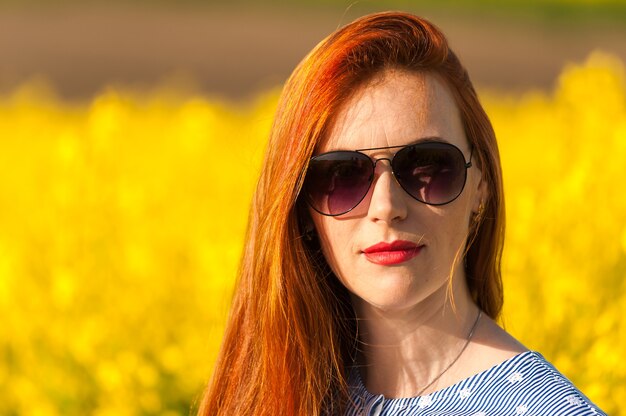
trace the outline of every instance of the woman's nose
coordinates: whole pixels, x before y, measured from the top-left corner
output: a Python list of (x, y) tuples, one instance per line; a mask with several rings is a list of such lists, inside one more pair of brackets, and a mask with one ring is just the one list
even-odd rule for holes
[(387, 159), (377, 161), (376, 165), (374, 182), (372, 185), (371, 197), (369, 201), (368, 216), (372, 221), (381, 221), (389, 223), (401, 220), (406, 218), (408, 207), (404, 192), (393, 176), (391, 167)]

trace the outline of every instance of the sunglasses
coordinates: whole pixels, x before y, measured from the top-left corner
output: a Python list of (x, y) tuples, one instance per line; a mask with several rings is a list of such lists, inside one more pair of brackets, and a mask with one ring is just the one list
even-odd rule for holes
[[(353, 210), (366, 196), (373, 182), (376, 164), (383, 159), (389, 161), (392, 169), (392, 173), (399, 185), (413, 198), (420, 202), (430, 205), (443, 205), (454, 201), (463, 191), (467, 176), (467, 169), (472, 166), (471, 162), (473, 147), (470, 153), (470, 159), (467, 163), (463, 154), (459, 148), (449, 143), (437, 141), (428, 141), (409, 145), (359, 149), (352, 151), (333, 151), (315, 156), (310, 159), (303, 187), (303, 191), (306, 202), (319, 213), (328, 216), (338, 216)], [(385, 158), (372, 159), (362, 151), (400, 148), (391, 159)]]

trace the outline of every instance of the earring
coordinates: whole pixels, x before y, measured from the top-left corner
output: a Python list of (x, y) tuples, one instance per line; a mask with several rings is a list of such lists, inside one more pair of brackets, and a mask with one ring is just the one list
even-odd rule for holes
[(485, 206), (484, 202), (481, 199), (478, 210), (477, 215), (480, 218), (482, 218), (483, 214), (484, 214)]
[(483, 201), (481, 199), (478, 209), (478, 211), (474, 213), (474, 215), (473, 220), (475, 224), (478, 224), (481, 220), (484, 214), (485, 209), (485, 205)]

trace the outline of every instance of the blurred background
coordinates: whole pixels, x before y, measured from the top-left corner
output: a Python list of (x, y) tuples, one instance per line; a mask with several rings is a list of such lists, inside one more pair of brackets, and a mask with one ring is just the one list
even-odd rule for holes
[(593, 50), (602, 49), (624, 59), (626, 55), (626, 7), (621, 0), (511, 0), (504, 2), (492, 0), (353, 1), (312, 1), (292, 2), (276, 0), (263, 2), (243, 1), (223, 2), (192, 0), (79, 1), (3, 0), (0, 17), (0, 91), (7, 92), (33, 77), (44, 76), (64, 99), (89, 99), (109, 85), (146, 89), (175, 77), (192, 84), (195, 91), (237, 99), (253, 96), (256, 92), (280, 85), (308, 50), (336, 28), (368, 12), (396, 9), (411, 11), (431, 19), (444, 30), (478, 85), (506, 89), (551, 88), (565, 62), (581, 62)]
[(0, 11), (0, 415), (193, 415), (217, 354), (241, 252), (249, 206), (280, 87), (303, 56), (333, 30), (369, 12), (400, 9), (429, 18), (442, 29), (465, 64), (497, 132), (503, 164), (507, 209), (507, 238), (503, 263), (505, 294), (504, 326), (530, 348), (540, 351), (606, 412), (617, 415), (626, 397), (626, 369), (621, 363), (626, 344), (626, 326), (622, 318), (626, 305), (626, 81), (626, 2), (614, 0), (536, 0), (310, 1), (205, 1), (1, 0)]

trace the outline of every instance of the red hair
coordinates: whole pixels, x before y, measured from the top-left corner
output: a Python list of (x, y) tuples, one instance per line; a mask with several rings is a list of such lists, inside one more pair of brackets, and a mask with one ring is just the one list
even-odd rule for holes
[(388, 12), (368, 15), (340, 29), (321, 42), (298, 66), (285, 85), (274, 121), (261, 174), (251, 208), (245, 248), (229, 319), (214, 374), (204, 394), (199, 411), (200, 415), (303, 415), (334, 414), (340, 412), (347, 399), (345, 366), (354, 352), (356, 336), (354, 315), (347, 292), (330, 270), (319, 250), (302, 238), (306, 212), (298, 198), (309, 160), (340, 106), (361, 85), (375, 74), (391, 67), (431, 73), (444, 81), (452, 93), (459, 108), (467, 139), (474, 148), (474, 157), (489, 188), (483, 219), (468, 239), (465, 261), (469, 289), (476, 304), (492, 318), (497, 318), (503, 305), (500, 266), (504, 229), (504, 213), (501, 171), (494, 131), (479, 101), (467, 74), (439, 29), (424, 19), (405, 13)]

